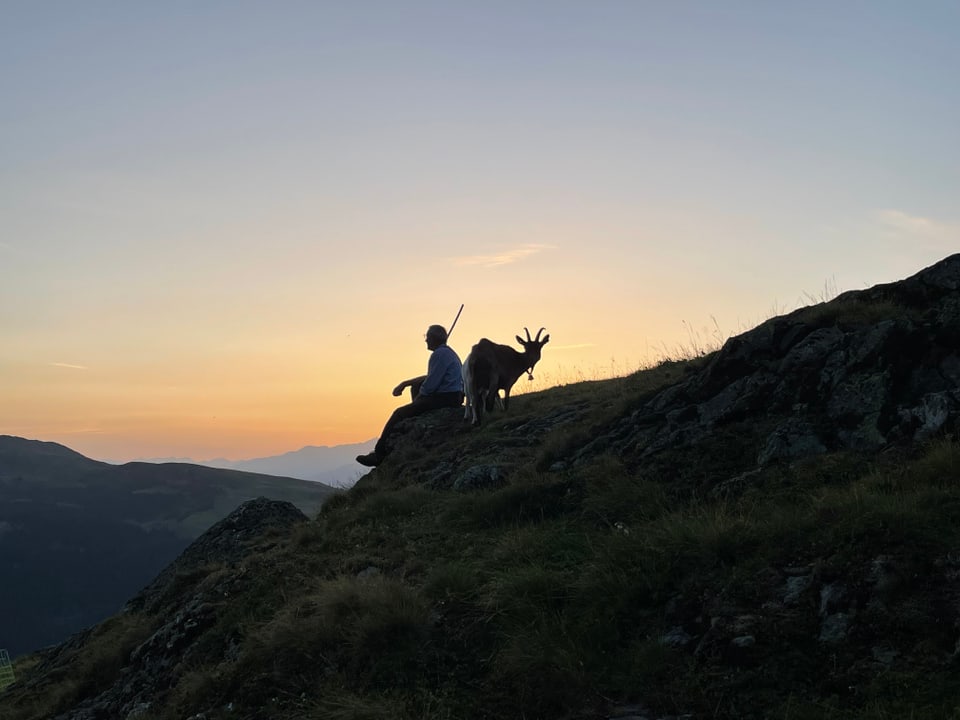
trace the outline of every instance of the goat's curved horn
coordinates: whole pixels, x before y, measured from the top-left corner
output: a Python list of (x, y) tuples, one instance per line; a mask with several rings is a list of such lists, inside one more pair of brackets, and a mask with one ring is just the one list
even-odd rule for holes
[(525, 327), (524, 328), (526, 335), (527, 341), (530, 342), (532, 341), (531, 338), (529, 330)]
[[(541, 333), (546, 329), (542, 327), (541, 327), (536, 336), (535, 341), (539, 342)], [(528, 339), (529, 337), (529, 332), (528, 334)]]

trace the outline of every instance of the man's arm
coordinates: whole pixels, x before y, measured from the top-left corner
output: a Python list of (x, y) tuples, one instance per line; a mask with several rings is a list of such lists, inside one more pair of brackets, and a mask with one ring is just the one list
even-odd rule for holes
[(427, 377), (425, 374), (414, 378), (408, 379), (403, 381), (394, 388), (392, 392), (393, 395), (399, 397), (407, 387), (411, 387), (411, 399), (415, 399), (419, 393), (422, 384)]

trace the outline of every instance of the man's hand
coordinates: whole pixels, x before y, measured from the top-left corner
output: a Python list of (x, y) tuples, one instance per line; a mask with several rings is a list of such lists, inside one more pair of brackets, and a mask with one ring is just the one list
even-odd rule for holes
[(392, 390), (392, 395), (399, 397), (407, 387), (411, 387), (412, 399), (414, 399), (419, 393), (419, 388), (426, 378), (426, 375), (416, 377), (404, 380)]

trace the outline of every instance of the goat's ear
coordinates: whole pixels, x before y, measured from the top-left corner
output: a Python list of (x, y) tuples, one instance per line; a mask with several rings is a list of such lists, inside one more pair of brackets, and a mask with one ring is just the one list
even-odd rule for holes
[(515, 336), (515, 337), (518, 343), (522, 346), (526, 347), (526, 341), (518, 335)]
[(542, 340), (540, 343), (541, 345), (542, 346), (548, 343), (551, 335), (547, 334)]

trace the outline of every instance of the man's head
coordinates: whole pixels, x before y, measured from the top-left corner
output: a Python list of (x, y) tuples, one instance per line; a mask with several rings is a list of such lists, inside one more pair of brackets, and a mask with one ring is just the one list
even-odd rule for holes
[(447, 337), (447, 332), (441, 325), (431, 325), (427, 330), (425, 337), (428, 349), (433, 350), (446, 343)]

